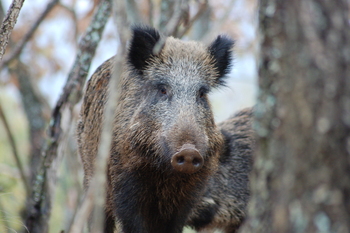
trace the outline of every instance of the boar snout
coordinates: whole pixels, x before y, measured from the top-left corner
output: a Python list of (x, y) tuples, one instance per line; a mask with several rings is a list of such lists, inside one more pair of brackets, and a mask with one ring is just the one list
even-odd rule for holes
[(176, 153), (172, 156), (171, 163), (174, 169), (177, 171), (190, 174), (194, 173), (198, 171), (202, 168), (204, 160), (202, 156), (199, 152), (195, 147), (194, 145), (190, 144), (184, 144), (180, 150), (180, 151)]

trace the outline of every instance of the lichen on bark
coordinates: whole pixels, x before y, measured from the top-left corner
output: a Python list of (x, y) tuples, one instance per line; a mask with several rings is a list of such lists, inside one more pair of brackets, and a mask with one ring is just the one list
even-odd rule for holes
[(253, 172), (251, 176), (251, 197), (247, 220), (240, 231), (245, 233), (254, 232), (350, 232), (350, 166), (348, 145), (350, 132), (348, 121), (349, 105), (343, 103), (350, 98), (350, 33), (348, 19), (349, 4), (346, 0), (326, 1), (290, 1), (262, 0), (260, 6), (261, 51), (259, 77), (259, 93), (255, 121), (258, 143)]

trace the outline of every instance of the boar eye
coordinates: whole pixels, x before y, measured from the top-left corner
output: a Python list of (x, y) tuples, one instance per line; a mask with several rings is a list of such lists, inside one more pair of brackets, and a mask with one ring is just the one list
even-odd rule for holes
[(158, 91), (158, 95), (161, 96), (167, 96), (168, 95), (168, 91), (166, 86), (164, 85), (160, 85), (157, 87)]
[(199, 97), (202, 98), (203, 98), (205, 94), (204, 91), (200, 91), (199, 93)]
[(167, 95), (167, 91), (165, 87), (161, 87), (160, 89), (160, 93), (163, 95)]
[(209, 91), (205, 88), (201, 88), (199, 91), (199, 98), (203, 99), (202, 98), (204, 97), (205, 97), (205, 96), (208, 92)]

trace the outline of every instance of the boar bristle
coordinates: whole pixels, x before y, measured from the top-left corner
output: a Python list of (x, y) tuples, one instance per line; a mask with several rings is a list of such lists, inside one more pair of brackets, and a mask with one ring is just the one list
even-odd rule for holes
[[(93, 177), (105, 114), (105, 106), (110, 91), (120, 91), (120, 96), (115, 107), (112, 128), (113, 138), (109, 152), (107, 175), (104, 233), (123, 232), (181, 233), (186, 224), (199, 229), (215, 226), (222, 229), (240, 224), (248, 197), (248, 167), (243, 165), (249, 162), (250, 149), (240, 142), (246, 139), (244, 134), (237, 139), (237, 133), (242, 131), (237, 124), (237, 120), (230, 121), (221, 127), (216, 127), (208, 95), (211, 89), (223, 83), (223, 76), (229, 72), (233, 40), (220, 35), (209, 47), (197, 41), (184, 41), (171, 37), (162, 37), (157, 30), (144, 26), (132, 27), (132, 36), (120, 75), (120, 89), (112, 89), (109, 84), (114, 68), (114, 58), (110, 58), (99, 67), (88, 82), (83, 101), (77, 130), (78, 146), (84, 169), (84, 186), (87, 191)], [(165, 43), (158, 55), (153, 53), (154, 48), (163, 38)], [(240, 160), (235, 159), (240, 155), (248, 155)], [(239, 201), (239, 206), (232, 205)]]
[(214, 65), (218, 73), (218, 77), (217, 82), (218, 85), (224, 85), (224, 81), (223, 77), (229, 73), (231, 69), (232, 57), (232, 50), (234, 43), (232, 39), (227, 36), (223, 35), (219, 35), (211, 44), (209, 47), (209, 51), (212, 56), (213, 56), (214, 60)]
[(129, 48), (128, 61), (136, 70), (140, 72), (144, 69), (148, 59), (153, 55), (153, 49), (156, 44), (159, 40), (160, 36), (159, 32), (155, 29), (150, 27), (144, 26), (136, 26), (132, 28), (132, 37), (131, 42)]

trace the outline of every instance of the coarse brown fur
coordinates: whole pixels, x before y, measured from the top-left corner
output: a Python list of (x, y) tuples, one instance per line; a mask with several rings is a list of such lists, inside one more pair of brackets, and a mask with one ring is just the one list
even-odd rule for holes
[(200, 201), (193, 209), (188, 221), (190, 226), (201, 232), (214, 232), (214, 230), (219, 229), (226, 233), (235, 233), (238, 229), (245, 217), (246, 213), (246, 208), (249, 197), (249, 175), (252, 165), (252, 158), (255, 145), (255, 135), (252, 126), (252, 109), (244, 109), (239, 112), (229, 119), (218, 125), (219, 128), (225, 139), (225, 145), (219, 159), (219, 169), (210, 179), (205, 192)]
[[(208, 91), (224, 83), (222, 79), (227, 73), (232, 42), (224, 37), (218, 37), (209, 48), (197, 42), (185, 42), (169, 37), (159, 55), (152, 55), (152, 50), (159, 37), (155, 30), (147, 28), (136, 28), (121, 78), (122, 83), (120, 96), (113, 126), (113, 138), (108, 165), (108, 175), (105, 232), (113, 232), (117, 223), (125, 233), (138, 232), (172, 232), (177, 233), (181, 232), (191, 208), (202, 194), (209, 178), (217, 169), (219, 154), (224, 143), (222, 135), (215, 125), (207, 96)], [(79, 151), (84, 167), (84, 183), (87, 188), (94, 171), (94, 164), (100, 139), (101, 127), (104, 107), (108, 90), (108, 85), (113, 67), (113, 59), (109, 59), (99, 67), (88, 82), (81, 111), (81, 117), (77, 128)], [(192, 174), (186, 174), (174, 170), (170, 162), (171, 157), (186, 143), (194, 145), (204, 159), (204, 165), (199, 171)]]

